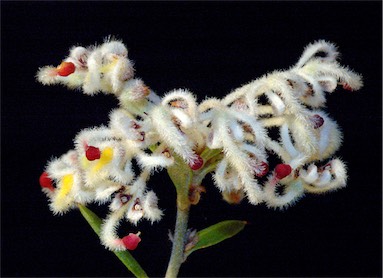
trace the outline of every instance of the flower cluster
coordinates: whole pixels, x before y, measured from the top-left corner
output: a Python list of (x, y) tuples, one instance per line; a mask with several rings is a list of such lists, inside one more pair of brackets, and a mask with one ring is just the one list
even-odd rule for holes
[[(337, 62), (338, 52), (333, 44), (323, 41), (318, 41), (307, 46), (296, 65), (287, 70), (272, 72), (235, 90), (221, 99), (209, 98), (198, 104), (196, 98), (191, 92), (182, 89), (174, 90), (160, 97), (140, 79), (134, 77), (133, 62), (127, 57), (128, 51), (121, 41), (107, 39), (103, 44), (89, 47), (75, 46), (59, 66), (46, 66), (39, 69), (36, 79), (44, 85), (61, 84), (71, 89), (79, 89), (90, 96), (99, 92), (116, 95), (121, 106), (111, 112), (108, 125), (86, 129), (78, 133), (74, 141), (74, 149), (60, 157), (50, 161), (40, 179), (40, 184), (50, 201), (50, 209), (57, 214), (64, 213), (80, 204), (95, 202), (102, 204), (108, 203), (110, 212), (102, 224), (101, 238), (103, 245), (112, 250), (134, 249), (140, 240), (139, 235), (131, 234), (120, 239), (116, 228), (124, 217), (135, 226), (143, 218), (153, 222), (161, 219), (162, 211), (157, 207), (158, 199), (154, 192), (147, 188), (148, 179), (156, 170), (167, 168), (181, 162), (189, 167), (192, 172), (204, 176), (211, 171), (215, 183), (227, 202), (238, 203), (245, 197), (253, 204), (265, 203), (269, 207), (285, 207), (294, 202), (306, 192), (319, 193), (337, 189), (346, 185), (347, 176), (345, 164), (333, 155), (341, 145), (342, 135), (335, 121), (322, 110), (326, 103), (325, 93), (331, 93), (341, 84), (345, 90), (358, 90), (363, 84), (360, 76)], [(193, 204), (198, 203), (199, 193), (205, 190), (200, 184), (190, 184), (191, 191), (197, 195), (189, 201)], [(136, 163), (140, 170), (139, 175), (134, 171)], [(271, 156), (280, 163), (272, 163)]]

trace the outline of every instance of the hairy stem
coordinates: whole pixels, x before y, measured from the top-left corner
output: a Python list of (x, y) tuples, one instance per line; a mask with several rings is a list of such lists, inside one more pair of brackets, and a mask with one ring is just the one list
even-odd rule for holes
[(175, 156), (175, 164), (171, 167), (168, 168), (168, 173), (175, 187), (177, 194), (177, 210), (176, 223), (174, 233), (172, 250), (170, 259), (165, 277), (177, 277), (181, 265), (184, 261), (184, 250), (186, 238), (189, 210), (190, 210), (189, 191), (190, 185), (192, 184), (193, 178), (193, 173), (189, 167), (189, 166), (184, 163), (181, 158)]
[(180, 267), (184, 260), (184, 250), (186, 238), (189, 211), (190, 205), (186, 208), (181, 208), (177, 205), (177, 213), (175, 229), (173, 240), (173, 243), (171, 255), (165, 277), (170, 278), (177, 277)]

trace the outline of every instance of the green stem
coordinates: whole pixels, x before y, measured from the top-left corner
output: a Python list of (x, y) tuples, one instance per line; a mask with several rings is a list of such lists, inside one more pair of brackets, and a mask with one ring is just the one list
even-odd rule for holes
[(177, 206), (177, 214), (175, 230), (173, 239), (173, 243), (171, 255), (165, 277), (168, 278), (173, 278), (177, 277), (181, 265), (184, 261), (184, 250), (186, 238), (189, 211), (190, 205), (186, 209), (182, 209)]
[(168, 173), (176, 189), (177, 195), (177, 212), (175, 229), (174, 233), (172, 250), (168, 266), (165, 277), (168, 278), (173, 278), (177, 277), (180, 267), (185, 259), (185, 249), (189, 212), (191, 204), (189, 198), (189, 190), (191, 185), (195, 186), (200, 185), (204, 177), (216, 167), (222, 150), (218, 149), (211, 150), (207, 148), (201, 153), (201, 157), (205, 160), (205, 167), (199, 171), (192, 171), (179, 156), (174, 155), (175, 161), (174, 165), (168, 168)]
[(184, 252), (186, 237), (188, 221), (188, 217), (190, 208), (189, 193), (189, 189), (193, 179), (193, 173), (188, 165), (187, 166), (179, 156), (175, 156), (175, 161), (174, 165), (168, 168), (168, 173), (176, 189), (177, 195), (177, 211), (176, 222), (173, 239), (173, 243), (172, 250), (168, 266), (165, 277), (170, 278), (177, 277), (181, 265), (184, 261)]

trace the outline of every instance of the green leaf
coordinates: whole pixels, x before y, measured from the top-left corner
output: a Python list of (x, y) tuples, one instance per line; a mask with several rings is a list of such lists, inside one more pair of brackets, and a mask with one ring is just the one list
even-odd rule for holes
[[(129, 251), (114, 251), (113, 253), (117, 256), (126, 267), (137, 277), (148, 277), (148, 276), (138, 263), (133, 257), (130, 253)], [(80, 204), (78, 204), (79, 209), (81, 213), (98, 236), (100, 236), (101, 227), (102, 221), (96, 214), (86, 207)]]
[(189, 249), (185, 251), (185, 257), (189, 256), (194, 251), (214, 245), (226, 239), (230, 238), (240, 232), (244, 228), (247, 223), (246, 221), (232, 220), (227, 220), (218, 223), (202, 230), (197, 233), (198, 239), (197, 243)]
[(92, 228), (96, 233), (99, 237), (100, 235), (102, 221), (96, 214), (86, 207), (80, 204), (78, 204), (80, 211), (83, 216), (87, 221)]

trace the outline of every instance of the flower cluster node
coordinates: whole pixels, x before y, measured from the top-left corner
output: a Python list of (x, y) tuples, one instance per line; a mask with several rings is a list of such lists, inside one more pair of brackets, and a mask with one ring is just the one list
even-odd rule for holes
[[(139, 236), (131, 234), (121, 239), (117, 234), (117, 228), (123, 217), (135, 226), (142, 218), (154, 222), (161, 219), (162, 211), (157, 207), (158, 199), (155, 193), (147, 188), (147, 183), (153, 173), (161, 169), (173, 166), (179, 157), (195, 176), (212, 173), (214, 182), (222, 194), (224, 200), (231, 204), (239, 204), (245, 197), (253, 204), (265, 203), (268, 207), (283, 208), (292, 204), (306, 193), (321, 193), (346, 186), (347, 174), (344, 162), (333, 156), (341, 145), (342, 135), (336, 122), (322, 110), (326, 103), (326, 94), (334, 92), (339, 84), (346, 90), (356, 91), (363, 86), (361, 76), (337, 63), (338, 53), (334, 44), (321, 40), (308, 45), (297, 63), (287, 70), (277, 70), (236, 89), (221, 99), (209, 98), (198, 104), (195, 95), (184, 89), (173, 90), (160, 97), (140, 79), (135, 77), (134, 63), (128, 58), (128, 50), (121, 41), (108, 39), (103, 44), (86, 47), (76, 46), (71, 48), (68, 55), (58, 67), (48, 66), (40, 68), (36, 79), (44, 85), (61, 84), (71, 89), (79, 89), (91, 96), (100, 92), (114, 95), (119, 101), (120, 107), (111, 111), (108, 125), (84, 129), (78, 133), (74, 141), (74, 149), (60, 157), (50, 161), (40, 179), (40, 185), (49, 198), (51, 211), (60, 215), (81, 204), (96, 202), (102, 204), (108, 202), (110, 212), (102, 224), (101, 241), (110, 250), (134, 249), (140, 240)], [(189, 192), (189, 202), (197, 204), (205, 187), (192, 185)], [(270, 169), (270, 156), (279, 161), (274, 169)]]

